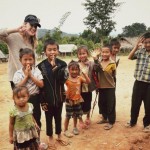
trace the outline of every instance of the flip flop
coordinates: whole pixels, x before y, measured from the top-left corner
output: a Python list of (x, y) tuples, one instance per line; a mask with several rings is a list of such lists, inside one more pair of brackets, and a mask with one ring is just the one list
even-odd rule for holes
[(70, 143), (61, 139), (56, 139), (56, 140), (60, 145), (65, 146), (69, 145)]
[(106, 130), (109, 130), (114, 127), (113, 126), (112, 124), (108, 124), (104, 126), (105, 131)]

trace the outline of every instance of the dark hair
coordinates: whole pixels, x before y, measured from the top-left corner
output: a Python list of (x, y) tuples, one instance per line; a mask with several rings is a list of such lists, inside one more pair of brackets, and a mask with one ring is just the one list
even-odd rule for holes
[(143, 36), (145, 39), (150, 38), (150, 32), (147, 32), (143, 34)]
[(82, 45), (78, 47), (77, 52), (77, 56), (78, 54), (81, 50), (82, 49), (84, 49), (87, 53), (89, 55), (88, 47), (84, 45)]
[(24, 55), (28, 54), (33, 56), (32, 57), (34, 58), (35, 61), (35, 56), (34, 51), (28, 48), (21, 48), (19, 52), (19, 56), (20, 60), (23, 56)]
[(120, 43), (118, 39), (117, 38), (113, 38), (114, 39), (111, 39), (110, 44), (111, 48), (113, 45), (120, 45)]
[(110, 49), (111, 52), (112, 50), (112, 48), (110, 44), (109, 43), (105, 43), (102, 48), (106, 47)]
[(77, 67), (80, 71), (80, 67), (78, 62), (73, 60), (71, 60), (68, 65), (68, 69), (73, 66), (73, 67)]
[(21, 91), (25, 90), (29, 96), (29, 92), (27, 87), (25, 86), (17, 86), (19, 87), (15, 87), (13, 90), (13, 99), (14, 97), (14, 96), (18, 96)]
[(59, 46), (57, 42), (55, 40), (51, 39), (47, 39), (44, 43), (44, 45), (43, 50), (46, 51), (47, 46), (50, 45), (56, 45), (58, 50), (59, 50)]

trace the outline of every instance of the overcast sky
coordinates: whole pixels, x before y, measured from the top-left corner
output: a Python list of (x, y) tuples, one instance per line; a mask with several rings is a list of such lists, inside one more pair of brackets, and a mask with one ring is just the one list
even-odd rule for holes
[[(78, 34), (83, 32), (84, 29), (88, 28), (84, 25), (83, 20), (87, 15), (88, 14), (84, 8), (85, 7), (81, 4), (85, 2), (85, 0), (84, 0), (0, 0), (0, 28), (14, 28), (19, 26), (23, 23), (25, 16), (29, 14), (33, 14), (37, 16), (41, 20), (40, 22), (43, 28), (49, 29), (53, 29), (54, 27), (58, 27), (60, 19), (61, 19), (63, 15), (67, 12), (71, 12), (71, 13), (67, 18), (63, 25), (61, 26), (61, 30), (64, 32), (70, 33), (74, 33)], [(118, 2), (124, 2), (121, 7), (120, 6), (114, 15), (114, 21), (116, 21), (116, 31), (113, 32), (113, 34), (117, 34), (122, 32), (122, 28), (127, 25), (131, 25), (131, 24), (136, 22), (141, 23), (145, 23), (146, 27), (150, 27), (150, 0), (115, 0)]]

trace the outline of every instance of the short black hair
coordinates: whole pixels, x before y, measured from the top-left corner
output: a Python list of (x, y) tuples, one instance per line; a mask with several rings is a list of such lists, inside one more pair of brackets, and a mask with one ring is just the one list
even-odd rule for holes
[(111, 52), (112, 50), (112, 48), (110, 44), (109, 43), (105, 43), (102, 47), (102, 48), (106, 47), (110, 49)]
[(80, 71), (80, 67), (78, 62), (73, 60), (71, 60), (68, 65), (68, 69), (72, 66), (74, 66), (78, 68)]
[(145, 39), (150, 38), (150, 32), (147, 32), (143, 34), (143, 36)]
[(114, 38), (110, 40), (110, 46), (112, 47), (114, 45), (120, 45), (120, 43), (118, 39), (116, 38)]
[(47, 39), (44, 43), (43, 51), (44, 50), (45, 52), (47, 47), (49, 45), (56, 45), (58, 50), (59, 50), (59, 46), (57, 42), (53, 39)]
[(29, 92), (27, 87), (25, 86), (17, 86), (19, 87), (15, 87), (13, 90), (13, 99), (14, 97), (14, 96), (18, 96), (21, 91), (25, 90), (29, 96)]
[(28, 48), (21, 48), (19, 52), (19, 57), (20, 59), (24, 56), (23, 55), (29, 54), (30, 56), (31, 54), (34, 59), (35, 61), (35, 55), (34, 51)]

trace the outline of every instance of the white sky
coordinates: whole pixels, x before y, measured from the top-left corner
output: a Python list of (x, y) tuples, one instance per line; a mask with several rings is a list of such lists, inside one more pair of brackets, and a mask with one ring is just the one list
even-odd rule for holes
[[(0, 28), (14, 28), (19, 26), (23, 23), (25, 16), (29, 14), (33, 14), (37, 16), (41, 20), (40, 22), (42, 26), (42, 28), (51, 29), (58, 26), (61, 18), (66, 12), (71, 12), (71, 13), (66, 20), (61, 28), (63, 32), (71, 33), (75, 33), (77, 34), (82, 33), (84, 29), (88, 28), (84, 25), (83, 20), (87, 15), (88, 14), (85, 10), (83, 5), (81, 4), (85, 2), (85, 0), (0, 0)], [(118, 9), (114, 15), (114, 21), (116, 21), (116, 31), (113, 32), (113, 34), (117, 34), (122, 32), (122, 28), (127, 25), (131, 25), (131, 24), (136, 22), (141, 23), (145, 23), (146, 27), (150, 27), (150, 0), (115, 0), (118, 2), (124, 2), (120, 8), (118, 8)]]

